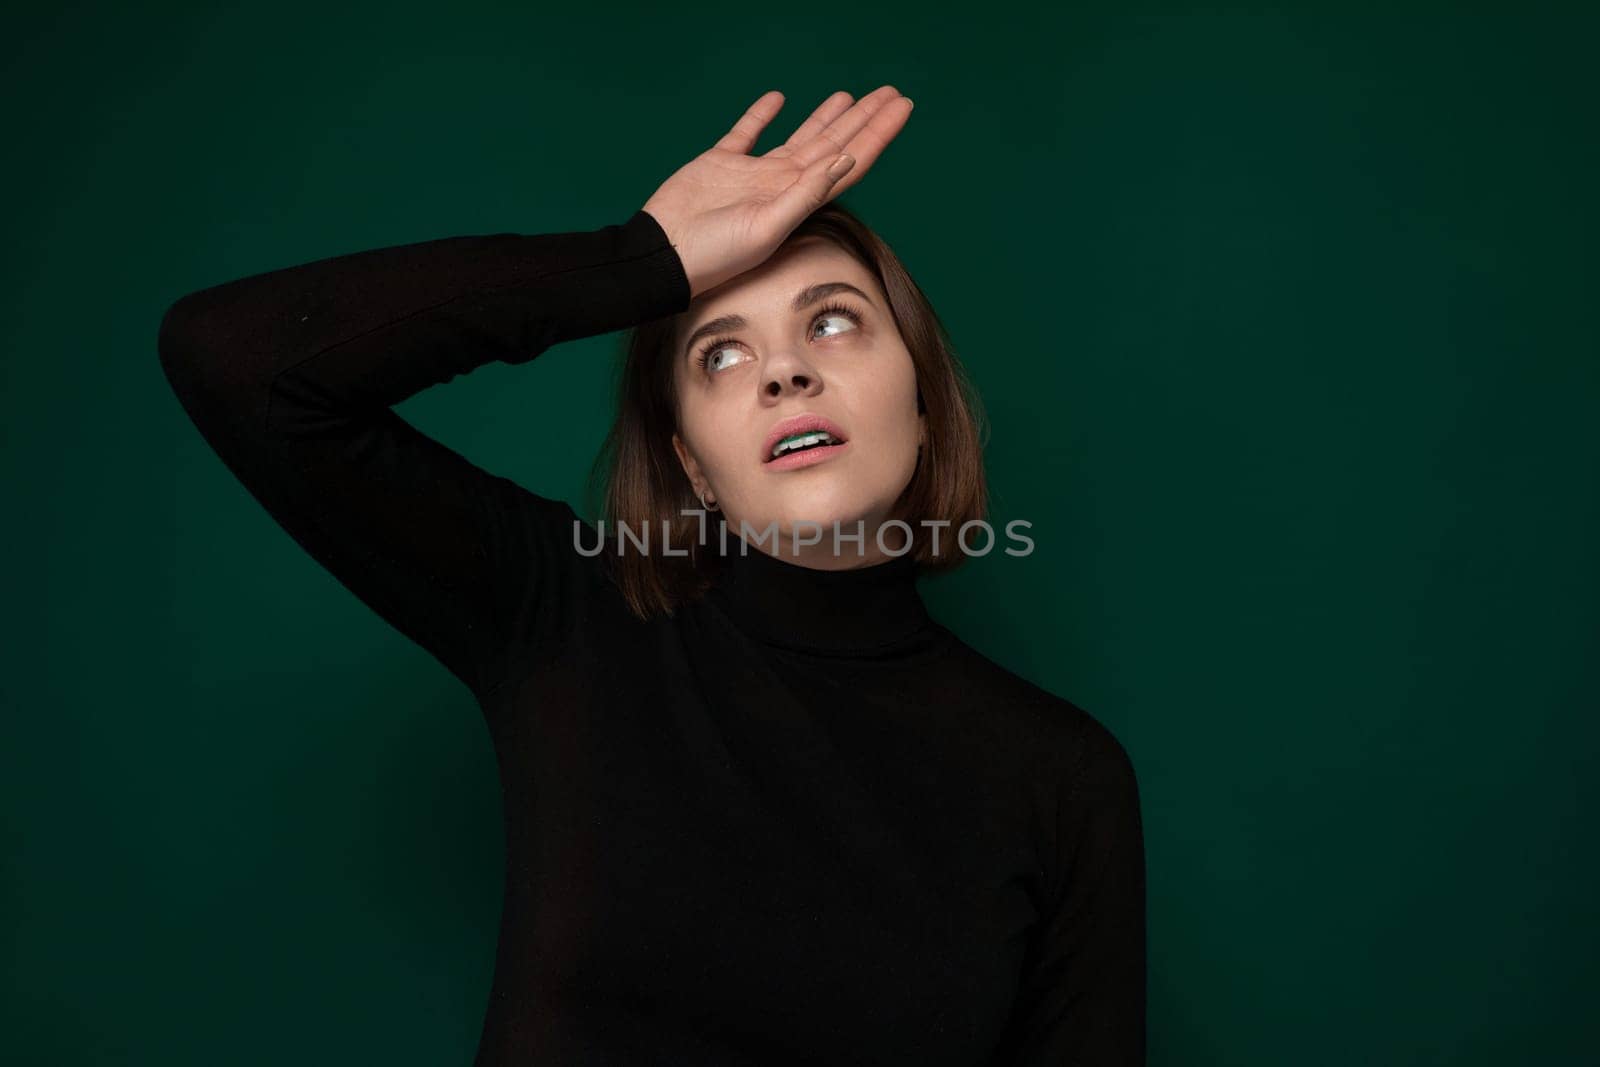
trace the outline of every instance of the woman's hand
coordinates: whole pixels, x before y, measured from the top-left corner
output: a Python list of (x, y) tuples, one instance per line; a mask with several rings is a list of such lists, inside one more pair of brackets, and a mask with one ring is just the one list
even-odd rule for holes
[(781, 91), (764, 93), (723, 138), (672, 175), (642, 206), (664, 230), (684, 265), (693, 297), (763, 263), (810, 213), (859, 181), (907, 121), (913, 102), (887, 84), (856, 101), (843, 90), (827, 98), (785, 143), (758, 157), (747, 154), (785, 102)]

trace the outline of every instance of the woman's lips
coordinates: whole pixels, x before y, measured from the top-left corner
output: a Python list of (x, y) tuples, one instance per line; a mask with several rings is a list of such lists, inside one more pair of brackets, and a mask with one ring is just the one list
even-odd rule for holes
[(762, 463), (770, 463), (774, 448), (785, 438), (808, 432), (822, 431), (828, 434), (838, 442), (843, 443), (848, 441), (847, 435), (830, 420), (816, 413), (807, 412), (782, 419), (771, 427), (761, 446)]
[(850, 447), (850, 442), (845, 441), (834, 445), (819, 445), (801, 451), (788, 453), (772, 459), (763, 464), (764, 468), (770, 470), (790, 470), (809, 466), (823, 462)]

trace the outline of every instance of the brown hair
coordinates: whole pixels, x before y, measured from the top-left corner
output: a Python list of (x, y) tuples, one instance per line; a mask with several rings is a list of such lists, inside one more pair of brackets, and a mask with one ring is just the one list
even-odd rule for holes
[[(637, 325), (624, 338), (614, 421), (590, 472), (587, 495), (604, 501), (597, 510), (611, 531), (623, 523), (632, 531), (668, 532), (675, 556), (651, 550), (622, 551), (621, 539), (603, 558), (632, 611), (643, 620), (658, 612), (671, 615), (678, 604), (703, 592), (721, 561), (714, 513), (705, 516), (705, 545), (700, 544), (702, 507), (668, 442), (678, 428), (673, 354), (686, 311)], [(893, 515), (912, 526), (911, 554), (925, 571), (952, 570), (967, 558), (956, 547), (955, 535), (963, 523), (987, 516), (988, 494), (981, 454), (989, 433), (980, 401), (956, 356), (941, 319), (891, 248), (850, 210), (833, 200), (814, 211), (785, 239), (785, 245), (806, 237), (820, 237), (842, 248), (875, 275), (886, 296), (897, 327), (913, 361), (918, 387), (918, 410), (928, 416), (927, 438), (911, 481), (895, 504)], [(941, 533), (937, 555), (921, 521), (945, 519), (952, 524)], [(729, 529), (728, 545), (736, 545), (738, 533)]]

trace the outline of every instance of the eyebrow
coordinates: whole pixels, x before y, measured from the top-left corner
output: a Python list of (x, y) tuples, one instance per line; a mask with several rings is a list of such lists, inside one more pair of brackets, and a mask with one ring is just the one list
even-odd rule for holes
[[(869, 295), (856, 286), (841, 280), (810, 285), (799, 291), (791, 302), (791, 313), (797, 313), (837, 292), (850, 292), (863, 299), (871, 306), (876, 306)], [(700, 337), (745, 328), (749, 323), (742, 315), (730, 314), (707, 321), (694, 330), (684, 342), (682, 356), (687, 357)]]

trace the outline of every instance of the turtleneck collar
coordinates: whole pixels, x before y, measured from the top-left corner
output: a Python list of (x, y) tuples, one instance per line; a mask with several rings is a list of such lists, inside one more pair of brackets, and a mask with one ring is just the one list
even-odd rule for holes
[(865, 566), (838, 570), (822, 570), (769, 554), (750, 544), (741, 555), (737, 537), (732, 539), (708, 596), (744, 631), (766, 643), (804, 651), (843, 655), (880, 654), (933, 637), (937, 629), (916, 588), (919, 563), (909, 554)]

